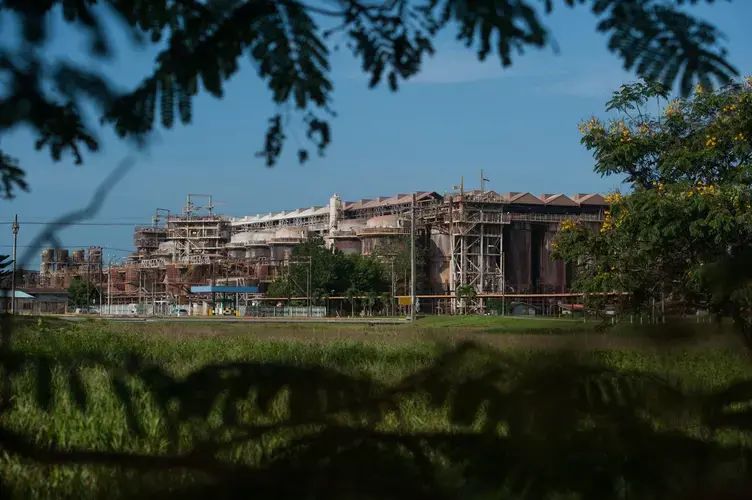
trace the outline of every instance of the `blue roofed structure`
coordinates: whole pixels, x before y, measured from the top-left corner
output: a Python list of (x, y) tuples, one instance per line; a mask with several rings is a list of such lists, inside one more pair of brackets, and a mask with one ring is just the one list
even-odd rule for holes
[(211, 304), (209, 310), (209, 315), (214, 316), (225, 316), (232, 315), (239, 316), (238, 297), (244, 294), (254, 294), (259, 293), (259, 287), (255, 286), (227, 286), (205, 285), (203, 286), (191, 286), (190, 291), (193, 294), (211, 294)]

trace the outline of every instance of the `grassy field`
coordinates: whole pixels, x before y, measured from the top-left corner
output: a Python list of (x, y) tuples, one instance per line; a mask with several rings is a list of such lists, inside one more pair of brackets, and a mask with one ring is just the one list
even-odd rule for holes
[[(709, 332), (708, 325), (686, 324), (661, 337), (660, 329), (622, 323), (604, 331), (597, 323), (558, 319), (519, 319), (484, 317), (423, 319), (416, 325), (381, 325), (186, 323), (111, 323), (95, 320), (74, 324), (51, 319), (29, 320), (15, 328), (14, 347), (20, 352), (63, 360), (86, 354), (96, 354), (109, 362), (120, 363), (132, 352), (179, 378), (208, 365), (227, 363), (282, 363), (294, 366), (322, 366), (342, 373), (391, 383), (432, 364), (438, 355), (437, 344), (471, 339), (500, 349), (518, 361), (534, 363), (539, 352), (565, 348), (582, 360), (604, 364), (618, 370), (651, 373), (673, 380), (690, 391), (707, 391), (741, 378), (752, 378), (752, 367), (747, 354), (733, 338)], [(191, 450), (200, 439), (221, 427), (222, 419), (215, 412), (205, 420), (184, 425), (175, 443), (154, 401), (136, 382), (128, 381), (143, 434), (137, 435), (129, 425), (126, 410), (114, 391), (103, 368), (81, 369), (89, 400), (86, 411), (79, 409), (69, 391), (64, 371), (59, 366), (53, 370), (53, 404), (47, 413), (37, 405), (38, 375), (30, 370), (13, 377), (15, 399), (13, 409), (0, 417), (4, 426), (32, 437), (40, 445), (65, 447), (87, 447), (95, 450), (155, 454)], [(133, 474), (106, 467), (55, 465), (32, 465), (7, 452), (0, 459), (0, 476), (21, 496), (29, 498), (91, 498), (124, 496), (146, 486), (166, 485), (193, 480), (182, 474)], [(447, 411), (431, 408), (421, 398), (400, 403), (406, 419), (389, 420), (388, 427), (402, 431), (449, 428)], [(280, 420), (290, 413), (282, 398), (266, 415), (259, 415), (250, 403), (241, 410), (248, 421)], [(226, 458), (250, 464), (259, 458), (261, 443), (251, 442), (233, 449)]]

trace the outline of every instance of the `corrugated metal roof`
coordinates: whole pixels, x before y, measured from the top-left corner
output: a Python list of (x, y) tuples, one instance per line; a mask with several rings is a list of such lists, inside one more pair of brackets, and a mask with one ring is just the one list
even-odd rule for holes
[(541, 195), (541, 199), (548, 205), (563, 206), (576, 206), (579, 204), (569, 197), (564, 194), (558, 193), (560, 194), (545, 194)]
[(12, 295), (11, 290), (2, 289), (0, 292), (0, 297), (5, 298), (9, 298), (12, 296), (18, 299), (25, 299), (34, 300), (35, 298), (31, 295), (25, 292), (16, 289)]
[[(527, 192), (511, 192), (503, 194), (493, 191), (467, 190), (467, 194), (492, 202), (499, 202), (523, 205), (536, 205), (575, 206), (579, 205), (606, 206), (605, 199), (599, 193), (579, 193), (571, 197), (561, 193), (544, 194), (539, 197)], [(232, 219), (233, 225), (253, 224), (300, 217), (322, 216), (328, 214), (329, 205), (324, 205), (298, 209)], [(342, 202), (341, 207), (343, 211), (354, 211), (408, 204), (412, 202), (412, 194), (399, 193), (390, 197), (378, 197), (370, 199), (362, 199), (356, 202), (348, 201)], [(433, 196), (436, 192), (430, 191), (417, 191), (416, 196), (416, 201), (421, 201)], [(454, 197), (460, 193), (451, 193)]]
[(34, 295), (34, 296), (42, 294), (45, 295), (68, 295), (68, 291), (55, 288), (28, 287), (23, 288), (24, 292)]
[(592, 194), (580, 194), (578, 199), (576, 196), (575, 200), (578, 204), (583, 205), (608, 205), (604, 197), (596, 193)]
[(544, 201), (528, 192), (510, 192), (508, 195), (509, 203), (518, 204), (543, 205)]

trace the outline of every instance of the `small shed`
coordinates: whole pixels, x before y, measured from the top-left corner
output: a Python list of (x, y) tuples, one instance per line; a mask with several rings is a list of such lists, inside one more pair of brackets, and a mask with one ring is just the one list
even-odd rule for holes
[(23, 305), (33, 302), (34, 298), (33, 296), (25, 292), (16, 289), (13, 296), (12, 291), (7, 289), (0, 289), (0, 311), (6, 312), (10, 312), (11, 308), (11, 297), (14, 296), (15, 300), (16, 310), (20, 311)]
[[(66, 314), (69, 299), (67, 291), (56, 289), (28, 288), (30, 289), (17, 289), (15, 292), (15, 300), (16, 312), (20, 314), (30, 314), (34, 315), (53, 314)], [(5, 289), (0, 290), (0, 310), (6, 311), (10, 311), (11, 295), (11, 290)]]

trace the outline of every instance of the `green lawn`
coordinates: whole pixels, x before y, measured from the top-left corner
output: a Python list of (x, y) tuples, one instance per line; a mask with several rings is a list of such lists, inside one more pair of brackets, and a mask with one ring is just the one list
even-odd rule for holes
[[(595, 324), (553, 319), (518, 319), (491, 317), (456, 317), (452, 318), (423, 318), (417, 326), (232, 324), (109, 324), (98, 320), (75, 324), (44, 320), (41, 325), (29, 320), (15, 332), (14, 345), (21, 353), (43, 355), (60, 360), (73, 359), (83, 354), (96, 355), (111, 363), (122, 363), (131, 352), (177, 376), (184, 376), (209, 365), (228, 363), (279, 363), (291, 366), (321, 366), (340, 373), (392, 383), (435, 362), (438, 352), (435, 341), (451, 341), (458, 338), (480, 339), (504, 349), (509, 358), (524, 364), (539, 363), (541, 348), (569, 347), (579, 360), (604, 364), (619, 371), (636, 371), (668, 378), (693, 391), (708, 391), (740, 378), (752, 378), (752, 367), (745, 352), (732, 340), (673, 340), (668, 343), (618, 341), (619, 331), (593, 334)], [(13, 410), (0, 417), (3, 425), (32, 437), (34, 441), (45, 446), (84, 447), (107, 451), (159, 454), (190, 451), (199, 440), (222, 428), (222, 415), (213, 410), (208, 418), (184, 423), (175, 442), (153, 398), (133, 378), (126, 382), (133, 394), (134, 410), (144, 434), (134, 434), (126, 418), (127, 414), (103, 368), (81, 368), (89, 400), (86, 412), (78, 408), (70, 391), (63, 365), (53, 370), (53, 403), (48, 413), (38, 406), (39, 372), (28, 370), (13, 378), (15, 397)], [(145, 488), (163, 487), (198, 480), (194, 475), (168, 473), (134, 474), (107, 467), (79, 466), (34, 466), (11, 454), (0, 457), (0, 476), (24, 498), (96, 498), (106, 494), (110, 499)], [(399, 416), (385, 416), (384, 430), (407, 432), (452, 429), (447, 408), (433, 409), (419, 393), (400, 403)], [(277, 436), (268, 442), (247, 442), (232, 449), (226, 459), (252, 465), (260, 460), (259, 450), (282, 445), (287, 438)], [(288, 418), (292, 409), (280, 398), (265, 415), (253, 409), (252, 398), (238, 407), (247, 422), (268, 422)], [(582, 340), (582, 344), (564, 344), (558, 341), (569, 337)], [(209, 391), (213, 382), (208, 380), (204, 388)], [(549, 335), (566, 332), (572, 335)]]

